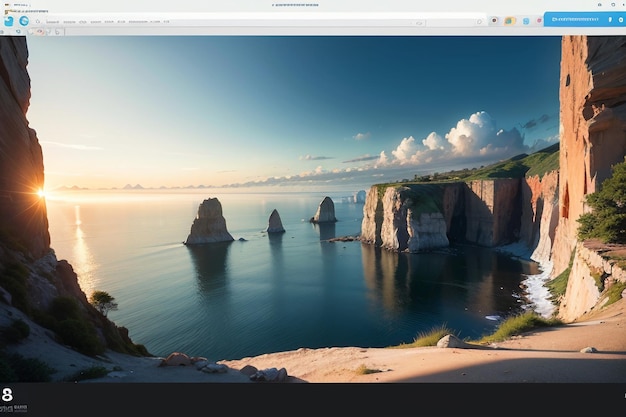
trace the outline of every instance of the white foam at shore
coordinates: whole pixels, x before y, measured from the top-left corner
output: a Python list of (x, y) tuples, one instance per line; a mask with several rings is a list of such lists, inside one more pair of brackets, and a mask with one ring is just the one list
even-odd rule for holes
[(532, 304), (528, 307), (533, 309), (538, 314), (547, 319), (552, 316), (556, 308), (550, 299), (551, 295), (548, 289), (544, 284), (550, 279), (553, 267), (553, 263), (548, 260), (538, 260), (532, 258), (532, 251), (525, 245), (520, 243), (516, 243), (495, 248), (501, 252), (508, 253), (514, 256), (533, 261), (539, 263), (540, 274), (526, 275), (526, 278), (522, 282), (526, 290), (525, 296)]

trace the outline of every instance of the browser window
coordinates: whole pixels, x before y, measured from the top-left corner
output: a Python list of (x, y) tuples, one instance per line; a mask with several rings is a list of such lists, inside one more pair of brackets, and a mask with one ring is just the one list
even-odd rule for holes
[[(35, 0), (3, 3), (0, 36), (4, 87), (0, 127), (1, 178), (16, 179), (24, 162), (10, 153), (26, 143), (41, 145), (36, 204), (45, 204), (44, 237), (29, 235), (24, 247), (47, 254), (18, 260), (44, 277), (30, 288), (37, 306), (54, 306), (33, 314), (63, 348), (12, 344), (12, 352), (57, 366), (46, 382), (0, 379), (0, 411), (85, 416), (98, 408), (110, 415), (125, 413), (131, 404), (143, 413), (194, 414), (224, 406), (247, 411), (286, 409), (293, 395), (298, 408), (331, 415), (326, 396), (354, 410), (389, 415), (457, 415), (478, 409), (487, 416), (494, 398), (518, 398), (507, 409), (531, 397), (569, 407), (549, 397), (561, 383), (578, 382), (568, 396), (623, 401), (623, 381), (612, 357), (593, 363), (587, 357), (557, 358), (554, 345), (543, 345), (537, 358), (465, 364), (471, 352), (460, 342), (437, 369), (425, 354), (402, 368), (379, 351), (412, 343), (437, 328), (473, 345), (497, 331), (504, 319), (531, 311), (547, 321), (557, 314), (581, 314), (558, 304), (545, 286), (567, 266), (574, 233), (557, 234), (588, 209), (582, 197), (610, 175), (610, 167), (624, 158), (622, 99), (611, 94), (624, 88), (618, 52), (626, 33), (626, 2), (597, 0), (445, 1), (123, 1)], [(73, 270), (82, 306), (99, 325), (93, 335), (75, 322), (71, 306), (55, 304), (45, 292), (55, 276)], [(597, 157), (568, 170), (584, 172), (580, 183), (558, 180), (558, 153), (564, 136), (586, 128), (599, 140), (568, 151)], [(17, 200), (1, 184), (0, 217), (7, 219)], [(32, 216), (22, 223), (0, 222), (3, 241), (11, 228), (32, 231)], [(308, 383), (314, 387), (295, 393), (271, 382)], [(591, 62), (603, 78), (594, 78), (571, 62)], [(573, 96), (595, 82), (595, 91), (584, 102)], [(532, 163), (544, 171), (519, 185)], [(492, 359), (517, 348), (490, 346)], [(19, 268), (10, 263), (5, 276), (19, 275)], [(574, 373), (574, 363), (595, 371)], [(109, 343), (101, 352), (95, 339)], [(10, 147), (4, 135), (21, 144)], [(10, 294), (19, 304), (23, 293)]]

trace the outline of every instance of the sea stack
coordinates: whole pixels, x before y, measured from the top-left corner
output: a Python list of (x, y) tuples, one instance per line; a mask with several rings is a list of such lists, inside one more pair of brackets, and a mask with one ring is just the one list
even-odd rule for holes
[(233, 241), (234, 239), (231, 234), (227, 231), (225, 219), (222, 214), (222, 208), (221, 204), (217, 198), (210, 198), (203, 201), (198, 208), (198, 213), (192, 224), (190, 233), (185, 242), (186, 245), (203, 244), (217, 242)]
[(337, 221), (335, 215), (334, 204), (331, 198), (327, 196), (323, 199), (318, 208), (316, 213), (310, 220), (311, 223), (333, 223)]
[(269, 218), (268, 226), (267, 231), (269, 233), (281, 233), (285, 232), (280, 216), (277, 210), (275, 209), (274, 209), (271, 214)]

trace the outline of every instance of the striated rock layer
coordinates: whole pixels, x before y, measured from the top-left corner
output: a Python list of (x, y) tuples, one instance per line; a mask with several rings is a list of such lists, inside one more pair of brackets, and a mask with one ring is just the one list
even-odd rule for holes
[[(552, 254), (555, 276), (566, 270), (571, 261), (572, 266), (565, 295), (561, 301), (559, 316), (568, 322), (591, 308), (600, 296), (599, 286), (591, 276), (594, 262), (582, 242), (577, 240), (578, 218), (589, 209), (585, 203), (585, 196), (598, 190), (602, 182), (611, 175), (611, 166), (624, 161), (626, 153), (626, 36), (564, 36), (562, 40), (562, 53), (560, 83), (560, 148), (559, 215)], [(618, 281), (626, 280), (621, 274), (616, 274)], [(612, 275), (612, 271), (604, 270), (605, 274)]]
[(222, 208), (221, 204), (217, 198), (205, 199), (199, 206), (197, 216), (192, 225), (190, 233), (184, 243), (187, 245), (201, 244), (217, 242), (233, 241), (234, 239), (227, 229), (226, 225), (226, 221), (222, 214)]
[(585, 196), (598, 190), (600, 183), (611, 175), (611, 166), (624, 160), (626, 147), (626, 36), (564, 36), (562, 40), (562, 51), (560, 85), (560, 147), (559, 222), (553, 256), (556, 274), (566, 269), (577, 242), (576, 231), (578, 227), (577, 218), (588, 210), (585, 204)]
[(512, 242), (520, 235), (520, 179), (499, 179), (492, 180), (473, 181), (469, 183), (431, 184), (415, 184), (399, 186), (391, 186), (381, 189), (375, 185), (368, 191), (364, 207), (361, 231), (361, 241), (395, 251), (419, 252), (449, 246), (450, 239), (491, 247)]

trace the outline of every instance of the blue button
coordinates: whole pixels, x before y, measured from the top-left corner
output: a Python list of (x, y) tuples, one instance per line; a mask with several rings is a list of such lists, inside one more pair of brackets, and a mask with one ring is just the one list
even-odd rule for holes
[(29, 22), (29, 20), (27, 16), (21, 16), (19, 20), (20, 25), (25, 26), (27, 26)]
[(4, 19), (4, 26), (10, 27), (13, 26), (14, 20), (15, 19), (11, 16), (5, 16)]
[(626, 12), (546, 12), (544, 15), (544, 26), (559, 27), (626, 27)]

